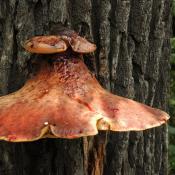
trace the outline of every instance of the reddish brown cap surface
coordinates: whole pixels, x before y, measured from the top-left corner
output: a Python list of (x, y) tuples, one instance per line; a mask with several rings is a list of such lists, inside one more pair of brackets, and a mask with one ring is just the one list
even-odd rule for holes
[(16, 142), (23, 141), (31, 141), (46, 137), (73, 138), (98, 134), (98, 129), (102, 130), (123, 131), (134, 131), (143, 130), (158, 126), (166, 122), (169, 118), (168, 114), (162, 111), (128, 99), (111, 94), (102, 88), (93, 75), (88, 70), (84, 63), (78, 59), (71, 59), (53, 63), (53, 65), (48, 64), (42, 65), (41, 69), (37, 76), (30, 80), (18, 91), (6, 96), (0, 97), (0, 139)]
[(83, 38), (79, 36), (74, 37), (76, 36), (68, 38), (67, 39), (67, 40), (69, 43), (73, 51), (79, 53), (83, 53), (81, 54), (86, 53), (90, 53), (95, 51), (96, 49), (96, 45), (89, 42), (84, 38)]
[(73, 35), (69, 36), (64, 35), (60, 35), (38, 36), (32, 38), (28, 40), (24, 43), (24, 48), (28, 51), (32, 53), (48, 54), (57, 53), (63, 52), (67, 50), (68, 47), (71, 47), (74, 52), (81, 53), (87, 53), (94, 52), (96, 49), (96, 45), (91, 43), (84, 38), (80, 37), (75, 32)]
[(54, 53), (58, 53), (63, 52), (67, 50), (68, 46), (64, 40), (62, 40), (60, 36), (57, 36), (52, 35), (48, 36), (37, 36), (32, 38), (28, 40), (24, 43), (24, 48), (28, 51), (32, 53), (49, 54)]

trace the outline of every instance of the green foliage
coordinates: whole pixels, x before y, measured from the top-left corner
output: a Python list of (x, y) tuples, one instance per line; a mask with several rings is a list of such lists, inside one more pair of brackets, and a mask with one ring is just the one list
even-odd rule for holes
[[(171, 90), (170, 94), (171, 92), (170, 105), (170, 110), (171, 116), (174, 116), (175, 114), (175, 38), (172, 38), (171, 41), (171, 52), (172, 50), (171, 55), (171, 61), (170, 59), (171, 67), (171, 80), (170, 84), (171, 82), (170, 86)], [(172, 123), (175, 127), (175, 121), (172, 121)]]
[[(170, 142), (169, 147), (169, 154), (170, 170), (171, 172), (169, 173), (173, 174), (175, 171), (175, 118), (174, 120), (175, 112), (175, 38), (172, 38), (171, 41), (171, 61), (170, 59), (171, 67), (171, 81), (170, 88), (171, 92), (170, 103), (170, 115), (172, 119), (170, 120), (169, 133)], [(172, 0), (172, 14), (175, 18), (175, 0)], [(175, 21), (172, 22), (175, 23)]]
[[(171, 90), (170, 107), (170, 112), (173, 117), (175, 113), (175, 107), (174, 109), (175, 105), (175, 38), (172, 38), (171, 41), (171, 52), (172, 50), (171, 55), (171, 61), (170, 59), (171, 67), (171, 82), (170, 86)], [(172, 123), (175, 125), (175, 122)]]
[(175, 0), (172, 0), (172, 15), (175, 16)]
[[(175, 117), (174, 119), (175, 113), (175, 38), (172, 38), (171, 41), (171, 61), (170, 59), (171, 67), (171, 80), (170, 89), (171, 93), (170, 102), (170, 115), (171, 117), (169, 129), (169, 136), (170, 140), (169, 149), (169, 154), (170, 170), (171, 172), (169, 173), (173, 174), (175, 171)], [(174, 14), (175, 12), (175, 5), (172, 7), (174, 8)], [(174, 4), (175, 4), (175, 1), (175, 0), (173, 0)]]
[(169, 153), (170, 167), (171, 173), (175, 172), (175, 143), (174, 145), (173, 141), (175, 137), (175, 127), (169, 126), (169, 132), (171, 143), (169, 145)]
[(174, 63), (175, 65), (175, 60), (172, 58), (174, 58), (175, 50), (175, 38), (171, 38), (171, 48), (172, 52), (171, 59), (171, 63)]
[(172, 173), (175, 172), (175, 145), (171, 144), (169, 146), (169, 152), (172, 154), (169, 155), (170, 165), (171, 171)]
[(175, 133), (175, 127), (170, 126), (168, 127), (169, 131), (169, 134), (173, 135), (174, 137)]

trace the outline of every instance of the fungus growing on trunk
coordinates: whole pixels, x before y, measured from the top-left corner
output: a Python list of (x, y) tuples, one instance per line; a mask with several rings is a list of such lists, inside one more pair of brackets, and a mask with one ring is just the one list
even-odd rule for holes
[(158, 126), (166, 122), (169, 118), (168, 114), (162, 111), (123, 97), (114, 95), (102, 88), (94, 76), (90, 72), (84, 63), (81, 58), (82, 53), (86, 53), (93, 52), (96, 48), (96, 46), (85, 39), (79, 36), (74, 32), (66, 34), (66, 32), (56, 36), (37, 36), (27, 41), (24, 45), (25, 49), (32, 53), (49, 54), (51, 62), (44, 61), (41, 64), (36, 76), (31, 79), (18, 91), (8, 95), (0, 97), (0, 139), (16, 142), (25, 141), (31, 141), (47, 137), (51, 138), (55, 137), (64, 138), (76, 138), (84, 136), (88, 136), (97, 134), (99, 130), (126, 131), (136, 131), (143, 130)]

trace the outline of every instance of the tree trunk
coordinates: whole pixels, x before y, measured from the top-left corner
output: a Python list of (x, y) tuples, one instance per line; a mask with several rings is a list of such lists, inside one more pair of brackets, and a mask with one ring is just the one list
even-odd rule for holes
[[(22, 87), (28, 76), (31, 70), (31, 54), (25, 52), (22, 46), (23, 41), (34, 35), (40, 35), (47, 34), (52, 26), (60, 23), (75, 30), (87, 38), (94, 41), (97, 45), (97, 50), (94, 55), (88, 55), (85, 61), (91, 70), (94, 71), (98, 79), (105, 88), (119, 95), (134, 99), (152, 106), (160, 108), (166, 111), (167, 107), (169, 86), (170, 26), (171, 21), (170, 14), (170, 0), (58, 0), (0, 0), (0, 94), (4, 95), (17, 90)], [(115, 175), (168, 175), (167, 150), (167, 126), (162, 126), (141, 132), (101, 132), (96, 136), (71, 140), (63, 139), (43, 139), (38, 141), (26, 143), (12, 143), (0, 141), (0, 175)]]

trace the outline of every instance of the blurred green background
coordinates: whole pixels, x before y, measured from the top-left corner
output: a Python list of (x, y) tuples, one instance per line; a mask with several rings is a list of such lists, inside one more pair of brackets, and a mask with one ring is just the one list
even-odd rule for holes
[(175, 0), (173, 0), (172, 11), (172, 30), (171, 47), (171, 76), (170, 93), (170, 114), (171, 118), (169, 124), (169, 152), (170, 174), (175, 174), (175, 116), (174, 118), (175, 114)]

